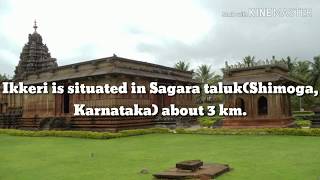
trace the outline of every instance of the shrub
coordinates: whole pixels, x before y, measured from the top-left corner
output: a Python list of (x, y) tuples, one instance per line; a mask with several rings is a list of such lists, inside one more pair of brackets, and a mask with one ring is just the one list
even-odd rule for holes
[(207, 116), (203, 116), (198, 118), (198, 123), (199, 121), (200, 126), (205, 127), (212, 127), (214, 123), (220, 120), (222, 120), (223, 117), (219, 116), (213, 116), (211, 117)]
[(21, 136), (40, 137), (50, 136), (57, 137), (71, 137), (80, 138), (101, 139), (110, 139), (115, 138), (132, 136), (148, 134), (157, 133), (169, 133), (170, 131), (169, 129), (161, 128), (151, 128), (149, 129), (141, 129), (129, 130), (121, 131), (117, 133), (103, 132), (81, 131), (59, 131), (53, 130), (31, 131), (12, 129), (0, 129), (0, 134), (6, 134), (16, 136)]
[(137, 129), (129, 130), (125, 130), (118, 132), (123, 136), (131, 136), (142, 135), (146, 134), (159, 133), (169, 133), (170, 131), (169, 129), (163, 128), (152, 128), (148, 129)]
[(219, 129), (201, 129), (195, 130), (177, 129), (176, 132), (182, 134), (198, 134), (219, 135), (286, 135), (305, 136), (320, 136), (320, 129), (314, 128), (316, 129), (310, 129), (290, 128), (267, 128), (247, 129), (233, 129), (221, 128)]
[(309, 120), (300, 119), (296, 119), (295, 122), (296, 125), (300, 127), (310, 127), (311, 125), (311, 121)]
[(161, 128), (152, 128), (150, 129), (144, 129), (126, 130), (115, 133), (105, 132), (78, 131), (30, 131), (11, 129), (0, 129), (0, 134), (6, 134), (14, 136), (44, 137), (48, 136), (55, 137), (72, 137), (79, 138), (102, 139), (110, 139), (124, 137), (134, 136), (147, 134), (158, 133), (166, 133), (189, 134), (194, 134), (217, 135), (282, 135), (305, 136), (320, 136), (320, 128), (309, 129), (291, 128), (274, 128), (240, 129), (233, 129), (221, 128), (215, 129), (207, 128), (203, 128), (195, 130), (181, 129), (177, 129), (174, 131), (170, 131), (169, 129)]

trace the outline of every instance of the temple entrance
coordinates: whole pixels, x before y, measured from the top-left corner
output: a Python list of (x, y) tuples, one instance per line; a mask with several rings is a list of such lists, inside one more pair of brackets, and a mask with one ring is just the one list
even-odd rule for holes
[(65, 113), (66, 114), (70, 112), (70, 96), (66, 91), (63, 95), (63, 113)]
[(245, 103), (243, 99), (238, 97), (236, 100), (236, 106), (237, 108), (241, 108), (242, 112), (246, 112), (245, 109)]
[(160, 108), (164, 107), (164, 99), (163, 95), (159, 94), (154, 95), (156, 96), (156, 100), (155, 104)]
[(268, 113), (268, 101), (266, 97), (262, 96), (258, 99), (258, 115), (267, 115)]

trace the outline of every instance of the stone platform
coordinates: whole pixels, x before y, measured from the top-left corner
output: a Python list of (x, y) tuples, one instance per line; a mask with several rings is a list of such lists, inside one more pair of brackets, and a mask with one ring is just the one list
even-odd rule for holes
[(293, 126), (294, 122), (292, 118), (276, 119), (234, 119), (236, 118), (230, 119), (224, 119), (222, 123), (222, 127), (225, 128), (282, 128), (289, 127)]
[(210, 163), (203, 163), (202, 161), (198, 160), (192, 160), (188, 161), (184, 161), (176, 164), (176, 167), (153, 175), (156, 179), (173, 179), (177, 180), (192, 179), (207, 179), (214, 178), (230, 170), (229, 166), (224, 164)]

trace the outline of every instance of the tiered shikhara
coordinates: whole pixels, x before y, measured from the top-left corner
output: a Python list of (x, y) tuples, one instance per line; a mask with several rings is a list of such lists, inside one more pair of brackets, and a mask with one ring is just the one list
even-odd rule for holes
[(57, 63), (55, 58), (51, 58), (48, 48), (45, 43), (43, 44), (41, 35), (37, 32), (37, 26), (36, 21), (35, 21), (33, 34), (29, 34), (28, 40), (27, 44), (25, 44), (20, 55), (20, 60), (18, 65), (16, 68), (15, 72), (15, 76), (14, 78), (18, 80), (20, 79), (24, 79), (28, 74), (33, 73), (37, 71), (53, 69), (57, 67), (58, 67)]

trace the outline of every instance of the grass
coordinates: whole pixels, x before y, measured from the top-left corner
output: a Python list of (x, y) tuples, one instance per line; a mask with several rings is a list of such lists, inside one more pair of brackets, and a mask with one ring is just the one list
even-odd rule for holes
[[(151, 180), (153, 173), (172, 167), (178, 161), (192, 159), (199, 159), (209, 162), (228, 163), (234, 170), (218, 178), (220, 180), (244, 180), (257, 179), (262, 180), (279, 179), (283, 180), (320, 179), (320, 137), (296, 136), (256, 136), (234, 135), (230, 136), (220, 135), (171, 134), (152, 134), (146, 135), (107, 140), (101, 140), (70, 138), (44, 137), (23, 137), (0, 135), (0, 179), (8, 180), (15, 179), (32, 180), (41, 179), (52, 180), (61, 179), (76, 180), (80, 179), (141, 180)], [(149, 170), (151, 174), (139, 174), (140, 170), (145, 168)]]

